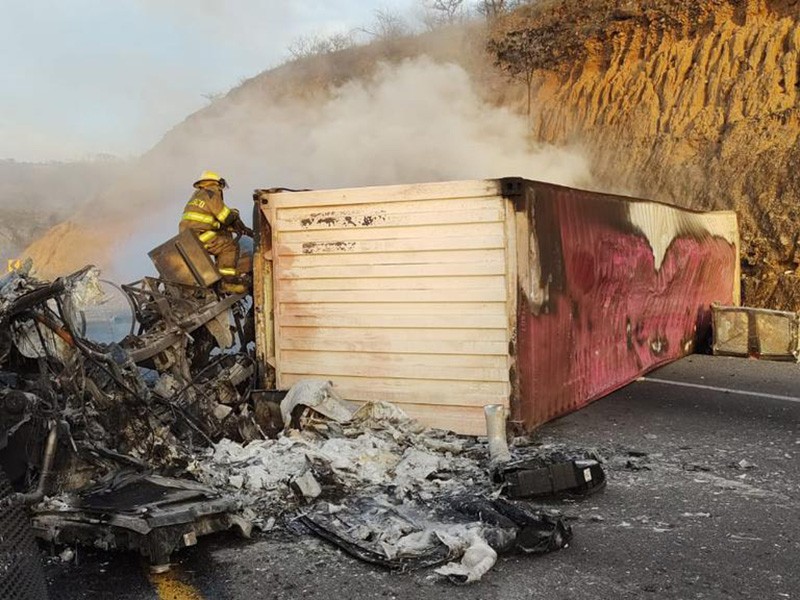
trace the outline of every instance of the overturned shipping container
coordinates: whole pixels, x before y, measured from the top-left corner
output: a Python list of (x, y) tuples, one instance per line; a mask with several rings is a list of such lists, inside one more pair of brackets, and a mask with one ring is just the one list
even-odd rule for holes
[(649, 370), (693, 351), (696, 342), (709, 334), (711, 303), (739, 304), (739, 243), (736, 215), (731, 212), (698, 213), (648, 201), (576, 190), (517, 178), (299, 192), (268, 190), (255, 192), (257, 237), (255, 276), (258, 348), (266, 377), (281, 389), (307, 377), (330, 379), (344, 398), (356, 401), (383, 400), (394, 402), (423, 423), (467, 434), (484, 433), (483, 405), (507, 405), (512, 425), (527, 431), (611, 392)]

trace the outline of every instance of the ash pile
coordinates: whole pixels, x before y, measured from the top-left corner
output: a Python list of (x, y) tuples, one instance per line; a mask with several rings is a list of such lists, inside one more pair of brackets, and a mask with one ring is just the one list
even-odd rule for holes
[(0, 502), (31, 505), (33, 530), (40, 538), (61, 544), (86, 544), (107, 550), (136, 550), (148, 557), (154, 570), (168, 569), (171, 553), (197, 543), (200, 536), (232, 528), (249, 536), (253, 527), (266, 531), (276, 528), (316, 535), (358, 559), (395, 570), (431, 568), (455, 582), (477, 581), (494, 565), (501, 552), (538, 554), (566, 548), (574, 532), (563, 516), (537, 501), (566, 496), (581, 498), (604, 488), (605, 476), (599, 460), (590, 452), (525, 444), (506, 446), (503, 410), (487, 409), (489, 441), (422, 427), (393, 405), (377, 402), (356, 406), (339, 399), (329, 381), (306, 380), (283, 392), (255, 388), (264, 379), (256, 359), (250, 317), (252, 301), (247, 295), (218, 295), (214, 290), (149, 278), (118, 288), (130, 306), (133, 328), (121, 341), (106, 343), (88, 340), (85, 310), (106, 300), (97, 270), (89, 267), (52, 283), (36, 280), (25, 268), (0, 279), (0, 460), (18, 491)]

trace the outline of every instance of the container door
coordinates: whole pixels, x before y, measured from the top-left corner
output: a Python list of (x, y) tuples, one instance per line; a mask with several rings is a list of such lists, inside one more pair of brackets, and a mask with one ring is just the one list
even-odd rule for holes
[(509, 346), (515, 318), (515, 252), (508, 249), (514, 234), (513, 209), (507, 215), (507, 201), (499, 195), (496, 181), (469, 182), (295, 193), (267, 194), (264, 210), (272, 226), (276, 372), (278, 387), (287, 388), (302, 378), (330, 379), (343, 397), (355, 401), (391, 401), (423, 423), (467, 434), (485, 433), (482, 407), (487, 404), (509, 404)]

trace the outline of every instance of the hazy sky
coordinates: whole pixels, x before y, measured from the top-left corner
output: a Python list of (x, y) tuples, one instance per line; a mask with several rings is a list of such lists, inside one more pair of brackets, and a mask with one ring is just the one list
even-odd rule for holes
[(239, 82), (281, 62), (287, 55), (287, 47), (300, 35), (348, 30), (369, 23), (377, 7), (412, 13), (412, 0), (0, 0), (4, 25), (0, 43), (0, 158), (33, 161), (80, 159), (103, 153), (125, 156), (138, 155), (157, 142), (164, 132), (209, 101), (203, 95), (224, 93)]

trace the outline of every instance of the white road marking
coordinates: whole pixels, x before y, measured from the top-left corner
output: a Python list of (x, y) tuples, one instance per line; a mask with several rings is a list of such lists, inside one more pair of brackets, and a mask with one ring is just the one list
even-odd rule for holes
[(644, 382), (649, 382), (682, 387), (721, 392), (744, 396), (765, 398), (791, 402), (800, 403), (800, 398), (795, 397), (733, 389), (699, 384), (646, 377), (642, 377), (637, 381)]

